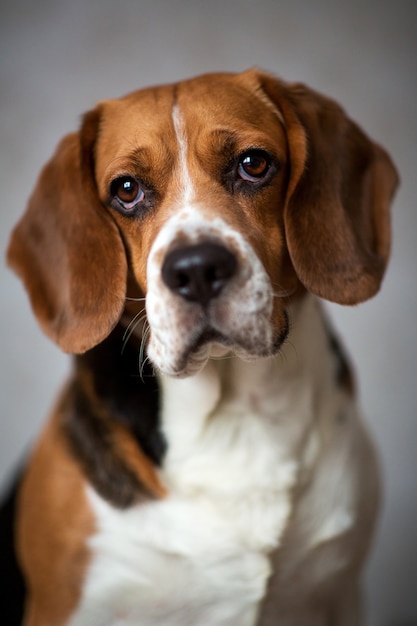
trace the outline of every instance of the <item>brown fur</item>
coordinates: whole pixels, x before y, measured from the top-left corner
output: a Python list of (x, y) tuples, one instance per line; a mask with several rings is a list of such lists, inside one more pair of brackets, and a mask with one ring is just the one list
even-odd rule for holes
[(53, 626), (63, 624), (77, 604), (81, 591), (82, 582), (89, 559), (86, 539), (94, 530), (94, 521), (88, 506), (84, 490), (84, 478), (78, 464), (69, 453), (62, 430), (59, 408), (53, 416), (36, 449), (25, 476), (19, 497), (18, 538), (18, 552), (28, 585), (27, 613), (24, 626)]

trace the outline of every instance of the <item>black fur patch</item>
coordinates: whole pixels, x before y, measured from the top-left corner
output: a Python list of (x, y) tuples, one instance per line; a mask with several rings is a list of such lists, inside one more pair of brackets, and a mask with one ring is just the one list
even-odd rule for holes
[(117, 450), (112, 435), (112, 423), (119, 422), (129, 429), (139, 446), (154, 464), (160, 465), (165, 452), (165, 441), (159, 429), (159, 393), (157, 380), (149, 366), (139, 373), (139, 348), (135, 339), (123, 348), (122, 335), (123, 329), (117, 328), (106, 340), (85, 354), (75, 357), (75, 377), (63, 401), (64, 425), (72, 451), (82, 464), (87, 476), (100, 495), (119, 508), (127, 507), (139, 499), (151, 496)]
[(24, 580), (17, 559), (15, 548), (15, 527), (16, 505), (17, 496), (20, 480), (16, 479), (11, 485), (8, 492), (4, 496), (0, 509), (0, 578), (1, 582), (0, 603), (0, 609), (1, 623), (10, 626), (20, 626), (23, 619), (23, 613), (26, 590)]

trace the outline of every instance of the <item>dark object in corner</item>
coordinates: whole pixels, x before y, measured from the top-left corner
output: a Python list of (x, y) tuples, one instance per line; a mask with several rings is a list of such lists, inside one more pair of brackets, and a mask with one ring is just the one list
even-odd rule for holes
[(15, 549), (15, 532), (14, 528), (15, 512), (18, 490), (20, 482), (20, 474), (17, 474), (15, 478), (10, 483), (7, 489), (1, 494), (0, 515), (0, 623), (9, 626), (21, 626), (22, 622), (26, 588), (20, 568), (18, 564)]

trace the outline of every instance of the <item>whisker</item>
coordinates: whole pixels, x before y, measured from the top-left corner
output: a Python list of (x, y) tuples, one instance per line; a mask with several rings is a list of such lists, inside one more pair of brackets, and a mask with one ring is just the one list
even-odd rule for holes
[(146, 317), (146, 313), (143, 310), (138, 313), (135, 316), (130, 322), (125, 331), (122, 338), (123, 345), (122, 346), (122, 355), (125, 348), (135, 330), (138, 326)]
[(146, 316), (146, 311), (142, 310), (136, 314), (129, 323), (125, 330), (123, 337), (123, 341), (128, 333), (130, 338), (131, 333), (137, 326)]
[(146, 322), (143, 330), (142, 335), (139, 354), (139, 359), (141, 363), (142, 361), (146, 343), (150, 333), (150, 326), (148, 322)]
[[(142, 382), (144, 382), (144, 373), (143, 375), (144, 369), (145, 367), (148, 362), (150, 363), (150, 360), (148, 356), (146, 356), (141, 366), (139, 371), (140, 377)], [(153, 375), (154, 377), (155, 373), (153, 370)]]
[(143, 373), (146, 363), (150, 359), (147, 355), (144, 359), (145, 348), (151, 331), (150, 326), (147, 322), (143, 333), (139, 353), (139, 372), (141, 380), (143, 381)]
[(145, 301), (146, 299), (146, 297), (135, 298), (127, 296), (124, 298), (128, 301), (137, 302)]

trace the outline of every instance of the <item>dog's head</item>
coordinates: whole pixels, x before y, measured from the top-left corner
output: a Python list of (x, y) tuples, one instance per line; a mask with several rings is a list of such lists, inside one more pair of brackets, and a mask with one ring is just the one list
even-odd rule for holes
[(42, 328), (67, 352), (81, 353), (104, 340), (127, 309), (133, 312), (134, 298), (145, 298), (148, 355), (155, 366), (169, 375), (186, 375), (198, 370), (208, 357), (213, 345), (222, 345), (247, 359), (274, 354), (289, 330), (286, 310), (289, 295), (302, 288), (335, 302), (352, 305), (373, 296), (380, 286), (388, 258), (390, 243), (389, 206), (398, 178), (387, 153), (363, 134), (336, 103), (301, 85), (292, 85), (255, 70), (239, 74), (212, 74), (174, 85), (145, 89), (117, 100), (103, 102), (85, 116), (80, 132), (66, 136), (42, 172), (26, 212), (13, 233), (8, 253), (9, 262), (23, 279)]

